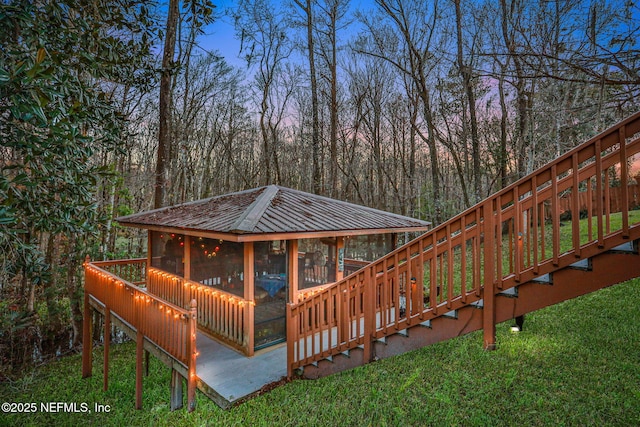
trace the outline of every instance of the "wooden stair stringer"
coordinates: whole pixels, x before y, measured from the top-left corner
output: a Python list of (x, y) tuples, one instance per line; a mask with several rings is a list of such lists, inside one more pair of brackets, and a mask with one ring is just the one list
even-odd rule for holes
[(457, 310), (457, 318), (453, 318), (442, 316), (431, 319), (431, 327), (426, 327), (419, 324), (408, 328), (405, 334), (397, 334), (388, 336), (385, 343), (377, 341), (374, 345), (374, 354), (376, 359), (382, 359), (400, 354), (466, 334), (482, 328), (482, 309), (469, 305)]
[(496, 323), (500, 323), (531, 312), (617, 284), (640, 276), (640, 269), (636, 263), (640, 262), (640, 257), (636, 254), (630, 254), (604, 252), (591, 258), (591, 264), (592, 270), (583, 270), (571, 268), (564, 268), (553, 273), (553, 286), (531, 281), (518, 286), (518, 298), (506, 298), (502, 297), (496, 299)]
[(317, 362), (316, 364), (306, 365), (303, 370), (303, 376), (308, 379), (315, 379), (330, 375), (339, 372), (356, 368), (365, 364), (364, 357), (364, 352), (361, 347), (357, 347), (346, 352), (335, 355), (330, 359), (323, 359)]

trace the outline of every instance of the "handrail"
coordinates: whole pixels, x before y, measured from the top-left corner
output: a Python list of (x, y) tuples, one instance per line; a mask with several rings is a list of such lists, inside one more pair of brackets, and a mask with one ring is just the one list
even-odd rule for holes
[[(630, 228), (639, 226), (628, 222), (630, 205), (627, 191), (621, 191), (619, 227), (613, 224), (609, 193), (614, 183), (625, 189), (628, 184), (628, 163), (640, 150), (640, 113), (637, 113), (428, 232), (301, 302), (289, 305), (287, 323), (288, 375), (300, 367), (360, 346), (364, 347), (365, 361), (372, 358), (372, 341), (439, 316), (484, 298), (485, 347), (490, 348), (495, 344), (495, 319), (491, 320), (494, 296), (505, 289), (566, 266), (629, 235)], [(570, 197), (572, 212), (580, 212), (580, 194), (587, 193), (588, 230), (580, 229), (580, 214), (561, 217), (558, 200), (561, 196)]]
[(148, 272), (147, 285), (150, 292), (181, 307), (187, 307), (193, 299), (197, 302), (198, 310), (198, 323), (199, 327), (240, 350), (248, 350), (248, 332), (249, 327), (246, 321), (246, 310), (256, 303), (220, 289), (215, 288), (151, 267)]
[(85, 292), (93, 297), (134, 328), (163, 349), (187, 368), (189, 363), (188, 342), (189, 338), (188, 333), (190, 318), (190, 311), (165, 300), (102, 268), (113, 264), (108, 261), (103, 262), (90, 262), (85, 265)]
[(135, 259), (112, 260), (102, 261), (96, 261), (92, 263), (99, 266), (110, 273), (131, 283), (138, 286), (143, 286), (146, 282), (146, 274), (147, 258), (137, 258)]
[[(196, 370), (197, 353), (196, 346), (197, 335), (196, 302), (192, 301), (188, 310), (177, 306), (104, 269), (116, 266), (121, 266), (127, 263), (110, 261), (100, 262), (92, 262), (88, 260), (84, 263), (85, 273), (85, 324), (83, 334), (83, 376), (89, 376), (91, 372), (91, 333), (88, 327), (90, 314), (89, 303), (91, 297), (104, 306), (105, 315), (108, 319), (113, 314), (132, 327), (136, 332), (137, 349), (136, 370), (136, 407), (140, 408), (142, 404), (141, 390), (142, 382), (141, 372), (142, 361), (141, 356), (145, 338), (161, 348), (186, 369), (188, 411), (195, 410), (195, 393), (197, 377)], [(133, 260), (132, 264), (140, 265), (139, 260)], [(105, 354), (105, 365), (107, 359)]]

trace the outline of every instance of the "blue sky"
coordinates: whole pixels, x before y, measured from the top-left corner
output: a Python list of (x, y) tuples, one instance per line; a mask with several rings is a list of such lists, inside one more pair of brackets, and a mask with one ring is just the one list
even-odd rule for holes
[[(235, 37), (235, 31), (233, 25), (233, 20), (230, 16), (226, 16), (224, 12), (234, 6), (235, 2), (232, 0), (219, 0), (214, 2), (216, 6), (216, 13), (221, 16), (212, 24), (205, 29), (206, 34), (200, 38), (200, 43), (202, 47), (208, 50), (218, 50), (225, 58), (229, 64), (238, 67), (246, 67), (245, 62), (239, 57), (240, 42)], [(351, 13), (359, 9), (368, 9), (373, 8), (373, 0), (351, 0), (350, 5)], [(353, 22), (352, 26), (357, 25)]]

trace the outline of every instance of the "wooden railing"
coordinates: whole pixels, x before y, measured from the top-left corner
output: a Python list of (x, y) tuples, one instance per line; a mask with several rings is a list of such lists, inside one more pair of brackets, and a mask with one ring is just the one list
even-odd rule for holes
[[(317, 286), (301, 289), (298, 291), (297, 298), (297, 302), (300, 302), (309, 298), (324, 291), (327, 287), (331, 286), (334, 282), (330, 283), (325, 283)], [(370, 262), (366, 261), (357, 260), (351, 259), (345, 259), (344, 266), (344, 275), (347, 276), (353, 273), (370, 264)]]
[[(161, 348), (174, 359), (183, 365), (187, 372), (189, 408), (193, 409), (195, 405), (196, 361), (196, 306), (194, 301), (188, 309), (177, 306), (139, 287), (110, 271), (119, 271), (123, 276), (127, 272), (135, 272), (131, 277), (142, 277), (138, 274), (143, 270), (140, 260), (121, 261), (85, 262), (85, 315), (89, 313), (89, 302), (91, 298), (103, 306), (107, 319), (112, 313), (135, 330), (140, 354), (145, 338)], [(90, 349), (91, 340), (90, 329), (85, 327), (83, 362), (83, 376), (89, 376), (91, 372)], [(87, 316), (84, 321), (88, 325), (91, 316)], [(132, 269), (124, 268), (128, 261)], [(141, 389), (136, 393), (141, 395)]]
[[(586, 216), (590, 213), (591, 216), (595, 215), (596, 200), (594, 191), (586, 189), (582, 189), (579, 195), (579, 207), (581, 216)], [(633, 178), (635, 183), (629, 183), (626, 190), (627, 194), (626, 196), (631, 209), (640, 209), (640, 173)], [(621, 204), (623, 199), (623, 188), (619, 187), (609, 187), (609, 207), (611, 212), (622, 212)], [(570, 196), (560, 198), (559, 205), (560, 213), (571, 212), (573, 202)]]
[(99, 263), (100, 267), (101, 268), (117, 277), (118, 277), (137, 286), (144, 287), (146, 283), (146, 276), (147, 258), (138, 258), (136, 259), (114, 260), (102, 262)]
[[(637, 162), (636, 154), (640, 151), (640, 114), (636, 114), (471, 208), (353, 274), (298, 303), (289, 305), (287, 313), (288, 375), (298, 368), (359, 346), (364, 347), (364, 360), (372, 360), (372, 341), (483, 299), (484, 346), (489, 349), (495, 345), (495, 321), (493, 304), (497, 293), (595, 254), (630, 236), (630, 229), (636, 231), (640, 220), (630, 221), (629, 210), (631, 206), (627, 191), (622, 191), (618, 214), (615, 219), (609, 202), (611, 187), (627, 188), (630, 181), (629, 165)], [(587, 191), (586, 212), (593, 212), (581, 229), (580, 214), (568, 215), (559, 208), (560, 197), (571, 197), (571, 211), (578, 213), (581, 209), (580, 195)]]
[(219, 289), (204, 285), (155, 268), (149, 268), (147, 280), (147, 287), (150, 292), (181, 307), (188, 307), (192, 299), (197, 302), (198, 310), (197, 317), (199, 327), (239, 349), (246, 351), (249, 344), (248, 337), (247, 310), (253, 310), (254, 302), (245, 300), (238, 296)]

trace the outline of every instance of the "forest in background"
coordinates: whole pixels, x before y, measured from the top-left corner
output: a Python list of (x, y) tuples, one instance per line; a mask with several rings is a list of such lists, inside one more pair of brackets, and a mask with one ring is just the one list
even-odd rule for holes
[[(77, 349), (82, 323), (82, 262), (87, 253), (94, 259), (130, 257), (144, 252), (146, 239), (139, 231), (121, 229), (113, 219), (122, 215), (268, 184), (277, 184), (432, 221), (436, 225), (640, 109), (640, 6), (631, 0), (496, 0), (375, 1), (363, 8), (346, 0), (240, 0), (224, 11), (207, 0), (157, 2), (116, 0), (8, 1), (0, 3), (0, 279), (0, 379), (14, 375), (24, 366)], [(209, 35), (203, 49), (207, 27), (218, 18), (233, 21), (244, 65), (235, 68), (213, 47), (226, 42)]]

